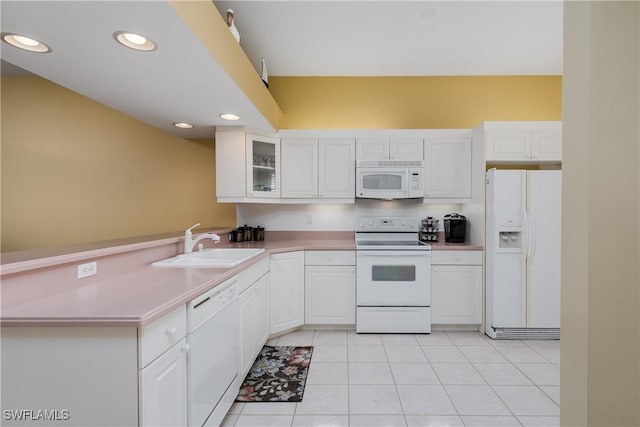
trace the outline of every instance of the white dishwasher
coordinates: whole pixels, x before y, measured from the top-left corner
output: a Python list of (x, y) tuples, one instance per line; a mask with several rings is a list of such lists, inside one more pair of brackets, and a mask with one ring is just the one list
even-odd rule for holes
[(188, 381), (188, 423), (190, 427), (219, 426), (235, 399), (238, 391), (239, 355), (240, 342), (238, 290), (236, 284), (238, 280), (237, 276), (226, 281), (188, 303), (187, 308), (187, 338), (189, 349), (187, 361)]

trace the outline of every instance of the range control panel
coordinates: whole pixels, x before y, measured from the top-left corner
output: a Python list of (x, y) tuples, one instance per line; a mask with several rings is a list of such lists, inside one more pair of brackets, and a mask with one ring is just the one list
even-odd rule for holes
[(392, 217), (386, 216), (384, 217), (361, 217), (357, 218), (355, 230), (357, 232), (418, 232), (418, 218), (414, 217)]

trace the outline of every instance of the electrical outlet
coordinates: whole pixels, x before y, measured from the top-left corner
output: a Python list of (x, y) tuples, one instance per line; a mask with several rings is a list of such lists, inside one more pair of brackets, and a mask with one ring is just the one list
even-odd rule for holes
[(306, 223), (307, 225), (311, 225), (313, 223), (313, 219), (311, 214), (306, 214)]
[(93, 261), (95, 262), (84, 263), (86, 264), (81, 264), (77, 266), (77, 273), (78, 279), (79, 279), (95, 275), (97, 274), (97, 262)]

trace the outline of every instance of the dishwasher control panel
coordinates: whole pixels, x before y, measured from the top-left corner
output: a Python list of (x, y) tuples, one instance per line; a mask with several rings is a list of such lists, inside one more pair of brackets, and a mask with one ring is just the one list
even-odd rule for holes
[(233, 301), (238, 297), (238, 290), (236, 285), (239, 277), (235, 276), (190, 301), (187, 305), (187, 332), (191, 333), (199, 327), (205, 322), (220, 311), (227, 305)]

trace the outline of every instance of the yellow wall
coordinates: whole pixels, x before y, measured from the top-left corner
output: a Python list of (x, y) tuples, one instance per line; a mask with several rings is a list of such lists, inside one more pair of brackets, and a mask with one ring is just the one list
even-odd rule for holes
[(2, 252), (128, 237), (180, 230), (199, 221), (205, 226), (235, 226), (235, 205), (217, 205), (215, 198), (214, 144), (212, 140), (188, 141), (140, 122), (94, 101), (38, 77), (2, 77), (1, 150)]
[[(98, 103), (38, 77), (4, 77), (2, 83), (2, 252), (128, 237), (179, 230), (195, 222), (210, 226), (235, 226), (235, 205), (215, 203), (214, 145), (212, 141), (187, 141), (149, 126)], [(270, 77), (270, 90), (283, 112), (281, 128), (301, 129), (360, 128), (470, 128), (485, 120), (561, 120), (561, 77), (487, 77)]]
[(170, 0), (169, 4), (185, 23), (210, 53), (220, 64), (271, 125), (275, 130), (279, 128), (282, 113), (278, 105), (264, 85), (250, 61), (230, 32), (224, 19), (211, 1), (175, 0)]
[(486, 120), (561, 120), (562, 108), (562, 80), (560, 76), (452, 76), (443, 77), (269, 77), (270, 90), (283, 112), (281, 128), (287, 129), (366, 128), (471, 128)]

